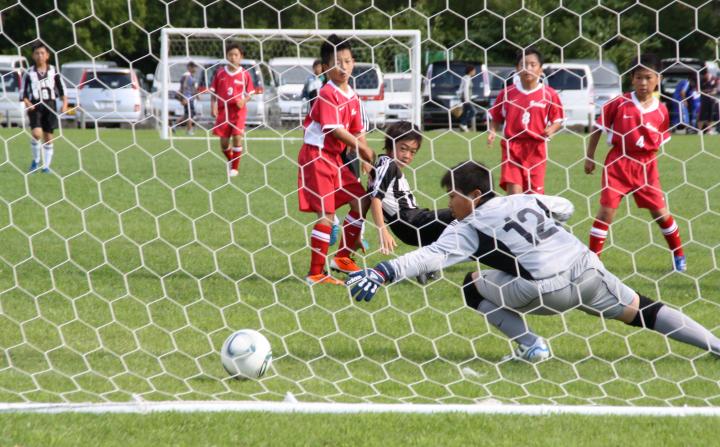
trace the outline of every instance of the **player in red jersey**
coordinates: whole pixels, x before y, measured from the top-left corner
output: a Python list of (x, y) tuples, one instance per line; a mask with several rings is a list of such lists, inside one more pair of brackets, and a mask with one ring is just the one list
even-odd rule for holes
[[(226, 58), (229, 64), (218, 69), (211, 84), (211, 112), (216, 121), (212, 132), (220, 138), (220, 146), (229, 163), (229, 176), (234, 177), (238, 175), (239, 164), (243, 149), (242, 142), (247, 114), (246, 105), (256, 90), (249, 72), (241, 67), (244, 52), (238, 44), (229, 44), (226, 49)], [(232, 148), (230, 145), (232, 139)]]
[(331, 263), (331, 269), (349, 273), (361, 270), (350, 257), (360, 237), (365, 215), (369, 206), (369, 197), (356, 176), (342, 160), (341, 155), (345, 148), (358, 152), (361, 158), (364, 172), (370, 169), (375, 155), (367, 144), (364, 135), (366, 120), (359, 98), (350, 86), (349, 81), (354, 65), (352, 50), (349, 43), (332, 34), (321, 47), (321, 59), (328, 81), (320, 90), (304, 123), (304, 143), (298, 156), (298, 193), (300, 211), (316, 213), (319, 218), (311, 233), (311, 265), (306, 280), (309, 284), (325, 283), (344, 285), (324, 271), (335, 211), (347, 203), (351, 208), (343, 224), (343, 240), (337, 253)]
[(670, 140), (668, 109), (653, 94), (660, 81), (657, 57), (651, 54), (644, 54), (632, 64), (631, 79), (634, 90), (606, 103), (596, 124), (597, 130), (590, 136), (585, 164), (585, 172), (590, 175), (595, 169), (594, 155), (602, 130), (610, 134), (612, 147), (606, 158), (602, 178), (601, 206), (590, 232), (589, 248), (597, 254), (601, 252), (617, 208), (625, 195), (632, 193), (638, 207), (648, 209), (653, 218), (659, 225), (673, 255), (675, 270), (686, 271), (686, 262), (678, 227), (667, 209), (659, 178), (656, 154), (660, 147)]
[(501, 142), (502, 152), (502, 163), (500, 185), (508, 194), (527, 193), (543, 194), (547, 155), (547, 140), (561, 128), (564, 118), (564, 114), (560, 98), (555, 90), (541, 82), (543, 58), (540, 52), (534, 47), (518, 52), (516, 63), (517, 78), (514, 83), (501, 91), (489, 112), (491, 120), (487, 142), (491, 147), (500, 128), (504, 122), (504, 138)]

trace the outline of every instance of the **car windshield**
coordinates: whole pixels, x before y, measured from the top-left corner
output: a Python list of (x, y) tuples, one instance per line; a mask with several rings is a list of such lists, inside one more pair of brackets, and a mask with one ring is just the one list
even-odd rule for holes
[(615, 71), (607, 67), (603, 66), (597, 66), (592, 72), (593, 76), (593, 80), (596, 87), (601, 87), (608, 88), (615, 87), (619, 89), (621, 86), (621, 82), (620, 75)]
[(96, 72), (98, 73), (88, 72), (87, 79), (83, 85), (84, 88), (111, 89), (115, 89), (128, 88), (132, 87), (132, 79), (130, 73), (106, 72)]
[[(465, 75), (467, 64), (461, 63), (451, 63), (448, 71), (446, 64), (437, 65), (433, 67), (433, 75), (431, 81), (431, 87), (434, 89), (446, 90), (454, 92), (458, 90), (461, 82), (461, 78)], [(479, 64), (475, 64), (476, 74), (473, 78), (473, 93), (481, 93), (484, 85), (482, 77), (482, 66)]]
[(292, 66), (288, 65), (284, 66), (280, 65), (280, 66), (277, 65), (272, 67), (276, 77), (278, 79), (279, 85), (298, 84), (303, 85), (308, 78), (312, 74), (312, 67), (306, 66)]
[(563, 68), (559, 69), (545, 69), (546, 82), (553, 88), (557, 90), (582, 90), (587, 88), (587, 81), (585, 77), (585, 71), (582, 69), (568, 69)]
[(366, 66), (355, 66), (353, 70), (350, 83), (355, 90), (369, 89), (378, 89), (380, 83), (377, 71), (374, 67)]
[(78, 67), (64, 67), (61, 69), (61, 73), (65, 81), (70, 84), (71, 88), (77, 86), (80, 82), (83, 73), (86, 68)]
[(18, 74), (14, 71), (2, 71), (0, 74), (2, 77), (2, 87), (4, 92), (17, 92), (19, 89), (19, 83)]
[(411, 79), (384, 79), (384, 85), (385, 91), (390, 93), (393, 92), (411, 92)]

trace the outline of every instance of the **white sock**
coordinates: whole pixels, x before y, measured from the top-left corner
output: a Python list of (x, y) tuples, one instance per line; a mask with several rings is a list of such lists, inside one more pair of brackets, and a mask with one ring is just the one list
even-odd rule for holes
[(40, 141), (33, 139), (31, 139), (31, 149), (33, 160), (38, 164), (41, 160), (41, 145)]
[(54, 152), (53, 144), (51, 143), (47, 143), (43, 145), (44, 147), (45, 162), (44, 167), (49, 169), (50, 167)]

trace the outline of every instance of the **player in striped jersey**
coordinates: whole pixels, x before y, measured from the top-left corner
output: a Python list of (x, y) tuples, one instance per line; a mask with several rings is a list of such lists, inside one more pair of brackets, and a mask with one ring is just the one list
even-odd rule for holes
[[(518, 344), (514, 356), (529, 361), (539, 361), (549, 358), (550, 350), (544, 339), (532, 331), (524, 321), (522, 314), (551, 315), (577, 309), (592, 315), (618, 320), (630, 325), (654, 330), (671, 338), (709, 351), (716, 355), (720, 355), (720, 339), (682, 312), (635, 292), (606, 269), (598, 257), (561, 225), (572, 216), (573, 204), (560, 197), (537, 195), (512, 195), (498, 198), (493, 192), (490, 170), (470, 160), (448, 171), (440, 183), (449, 191), (450, 209), (458, 221), (447, 228), (436, 242), (393, 260), (382, 262), (375, 267), (352, 274), (346, 283), (357, 301), (370, 301), (381, 285), (467, 261), (475, 262), (476, 267), (466, 275), (462, 289), (466, 305), (484, 315), (490, 323)], [(479, 269), (479, 263), (487, 265), (492, 269)]]

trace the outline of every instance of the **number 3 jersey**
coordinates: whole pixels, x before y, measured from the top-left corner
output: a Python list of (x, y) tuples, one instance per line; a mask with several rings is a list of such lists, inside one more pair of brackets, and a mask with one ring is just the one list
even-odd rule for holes
[(567, 270), (588, 250), (586, 246), (562, 227), (561, 223), (569, 219), (574, 210), (572, 203), (564, 198), (553, 196), (519, 194), (502, 197), (495, 197), (478, 206), (472, 214), (448, 227), (436, 242), (390, 261), (395, 270), (397, 279), (412, 277), (427, 271), (435, 271), (462, 262), (476, 260), (494, 269), (503, 271), (511, 275), (531, 280), (541, 280), (550, 278)]

